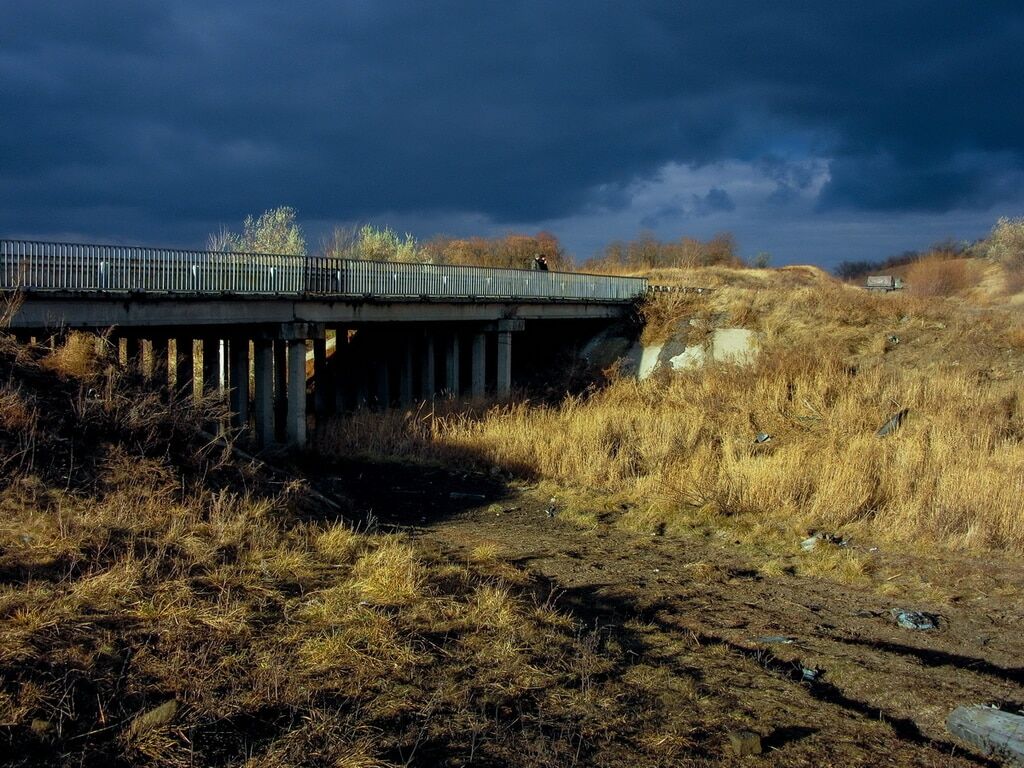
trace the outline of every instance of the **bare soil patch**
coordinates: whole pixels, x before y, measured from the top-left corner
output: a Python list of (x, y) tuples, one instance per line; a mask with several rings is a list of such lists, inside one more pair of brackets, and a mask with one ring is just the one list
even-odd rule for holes
[[(371, 512), (384, 525), (410, 530), (425, 546), (461, 558), (485, 551), (527, 569), (557, 603), (597, 629), (606, 650), (624, 659), (619, 675), (656, 693), (661, 709), (648, 717), (649, 739), (686, 739), (688, 754), (698, 763), (761, 765), (989, 765), (985, 758), (965, 750), (944, 728), (945, 716), (960, 704), (993, 703), (1013, 709), (1024, 707), (1024, 609), (1019, 598), (1024, 568), (1010, 560), (934, 551), (904, 551), (894, 546), (873, 553), (882, 567), (853, 583), (795, 575), (788, 566), (769, 576), (745, 544), (709, 529), (692, 535), (641, 534), (621, 529), (610, 515), (586, 529), (560, 517), (558, 505), (530, 485), (501, 483), (493, 474), (461, 473), (397, 464), (349, 463), (330, 469), (361, 515)], [(728, 733), (748, 729), (762, 736), (762, 755), (734, 758), (728, 747)], [(923, 632), (898, 627), (892, 608), (919, 610), (937, 618), (937, 628)]]

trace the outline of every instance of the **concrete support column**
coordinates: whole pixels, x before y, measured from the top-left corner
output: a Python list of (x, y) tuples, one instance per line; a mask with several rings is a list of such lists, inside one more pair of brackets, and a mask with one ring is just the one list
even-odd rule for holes
[(346, 381), (348, 374), (350, 354), (346, 329), (336, 329), (335, 350), (332, 360), (331, 374), (334, 402), (334, 411), (340, 414), (346, 411)]
[[(369, 381), (372, 364), (364, 344), (357, 344), (355, 351), (355, 361), (352, 374), (355, 380), (355, 409), (369, 408), (370, 403), (370, 385)], [(365, 342), (364, 332), (360, 332), (360, 341)]]
[(453, 397), (458, 397), (460, 392), (459, 385), (460, 362), (459, 355), (459, 337), (457, 332), (453, 332), (446, 338), (445, 357), (445, 387), (448, 393)]
[(274, 442), (274, 365), (273, 342), (267, 339), (255, 339), (254, 344), (254, 414), (257, 440), (264, 447), (268, 446)]
[(170, 379), (169, 358), (169, 340), (165, 337), (154, 338), (151, 343), (151, 377), (157, 386), (161, 388), (169, 386)]
[(471, 393), (473, 398), (482, 399), (486, 393), (486, 335), (482, 331), (473, 335), (471, 354)]
[(303, 449), (306, 445), (306, 339), (294, 339), (287, 342), (288, 383), (287, 390), (287, 439), (290, 446)]
[(497, 336), (497, 363), (496, 392), (499, 397), (508, 397), (511, 392), (511, 341), (512, 335), (510, 331), (498, 331)]
[(427, 401), (432, 400), (436, 392), (435, 359), (435, 351), (434, 336), (432, 332), (428, 331), (425, 335), (422, 352), (421, 385), (421, 396), (422, 400)]
[(275, 395), (274, 403), (275, 440), (282, 443), (286, 438), (287, 394), (288, 367), (287, 362), (287, 346), (285, 341), (276, 339), (273, 344), (274, 378)]
[(333, 399), (329, 382), (329, 373), (327, 367), (327, 359), (326, 338), (314, 338), (312, 342), (313, 346), (314, 364), (313, 382), (314, 392), (314, 413), (318, 420), (327, 415), (333, 404)]
[(175, 390), (181, 396), (192, 397), (194, 390), (194, 365), (193, 340), (189, 337), (176, 337), (175, 342)]
[(242, 429), (247, 429), (249, 420), (249, 340), (244, 338), (236, 338), (231, 341), (228, 349), (231, 422), (232, 426)]
[(219, 392), (220, 384), (220, 346), (219, 339), (213, 338), (203, 338), (202, 343), (202, 387), (204, 394), (209, 394)]
[(381, 410), (385, 410), (389, 408), (391, 403), (390, 396), (390, 356), (385, 349), (381, 358), (376, 361), (375, 371), (376, 387), (376, 397), (377, 407)]
[(125, 355), (124, 356), (124, 366), (129, 370), (136, 372), (141, 372), (142, 350), (141, 340), (133, 336), (131, 337), (125, 337), (124, 342)]
[(412, 405), (413, 401), (414, 351), (414, 340), (410, 335), (406, 334), (403, 340), (402, 347), (402, 352), (399, 394), (400, 402), (402, 407), (406, 408)]

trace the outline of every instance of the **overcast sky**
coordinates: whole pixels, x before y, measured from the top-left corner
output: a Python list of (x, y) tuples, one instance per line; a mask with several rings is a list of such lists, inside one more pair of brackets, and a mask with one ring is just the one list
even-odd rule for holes
[(308, 2), (191, 0), (0, 0), (0, 235), (197, 246), (222, 223), (237, 228), (245, 215), (283, 204), (295, 206), (313, 244), (335, 223), (370, 222), (423, 236), (551, 230), (581, 259), (615, 239), (629, 239), (646, 229), (665, 239), (732, 231), (746, 256), (769, 251), (775, 263), (877, 258), (946, 238), (973, 239), (986, 233), (999, 215), (1024, 215), (1024, 4), (1016, 2), (865, 2), (569, 0), (537, 2), (314, 0)]

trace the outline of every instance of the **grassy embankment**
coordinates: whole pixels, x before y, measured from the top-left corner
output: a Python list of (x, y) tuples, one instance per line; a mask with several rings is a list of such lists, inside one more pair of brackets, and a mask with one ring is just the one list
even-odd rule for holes
[(94, 339), (75, 336), (57, 353), (19, 345), (0, 333), (0, 763), (11, 765), (320, 765), (349, 766), (464, 764), (472, 758), (487, 764), (543, 765), (668, 763), (690, 750), (693, 715), (684, 707), (665, 717), (657, 705), (660, 682), (617, 672), (624, 659), (540, 596), (527, 576), (481, 551), (467, 564), (424, 551), (405, 537), (353, 531), (299, 485), (283, 485), (259, 467), (242, 464), (195, 432), (195, 425), (217, 416), (211, 404), (167, 403), (94, 353)]
[[(962, 261), (950, 267), (919, 266), (915, 291), (881, 295), (837, 282), (814, 268), (661, 270), (650, 275), (657, 282), (715, 287), (713, 294), (661, 294), (647, 305), (645, 337), (651, 341), (674, 337), (701, 344), (713, 327), (744, 327), (758, 331), (760, 354), (753, 366), (718, 364), (638, 382), (623, 378), (595, 394), (546, 408), (517, 403), (470, 416), (438, 412), (360, 416), (337, 424), (318, 447), (341, 454), (363, 453), (498, 466), (524, 477), (549, 481), (581, 525), (592, 524), (597, 514), (638, 530), (725, 527), (749, 541), (783, 541), (791, 548), (806, 531), (825, 530), (863, 538), (1024, 552), (1024, 403), (1024, 323), (1010, 305), (1000, 307), (980, 283), (995, 266)], [(903, 425), (887, 437), (875, 436), (881, 424), (906, 409)], [(976, 269), (973, 278), (951, 288), (948, 281)], [(754, 444), (757, 433), (772, 435), (767, 443)]]

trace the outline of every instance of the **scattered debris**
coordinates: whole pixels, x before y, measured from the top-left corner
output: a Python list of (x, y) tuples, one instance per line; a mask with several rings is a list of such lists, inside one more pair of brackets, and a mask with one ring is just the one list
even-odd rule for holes
[(815, 549), (819, 542), (829, 543), (842, 548), (849, 546), (849, 541), (846, 539), (827, 532), (820, 532), (814, 534), (801, 542), (801, 549), (805, 551), (811, 551)]
[(926, 613), (893, 608), (891, 612), (898, 625), (904, 628), (914, 630), (930, 630), (935, 628), (937, 623), (935, 617)]
[(549, 502), (548, 506), (545, 510), (546, 517), (551, 518), (555, 517), (557, 514), (557, 497), (552, 497)]
[(884, 437), (895, 431), (901, 426), (909, 412), (909, 408), (904, 408), (887, 420), (876, 432), (876, 436), (880, 437)]
[(762, 644), (792, 644), (795, 639), (785, 636), (762, 636), (755, 639), (756, 642)]
[(899, 344), (900, 342), (900, 337), (895, 335), (891, 335), (888, 337), (888, 341), (892, 344)]
[(760, 734), (747, 730), (740, 730), (738, 731), (729, 731), (728, 736), (729, 744), (733, 753), (738, 756), (743, 756), (757, 754), (761, 754), (762, 750)]
[(756, 444), (762, 444), (767, 442), (772, 439), (771, 435), (762, 432), (757, 434), (753, 442)]
[(974, 746), (988, 756), (993, 756), (1005, 761), (1009, 764), (1024, 765), (1024, 716), (1003, 711), (992, 707), (977, 705), (975, 706), (960, 706), (951, 712), (946, 721), (947, 729), (956, 737)]
[(820, 674), (820, 670), (813, 668), (801, 667), (802, 681), (812, 683), (817, 681)]
[(177, 713), (178, 703), (174, 698), (138, 716), (131, 721), (127, 733), (130, 738), (136, 738), (170, 723)]

